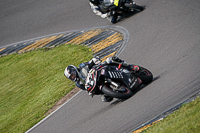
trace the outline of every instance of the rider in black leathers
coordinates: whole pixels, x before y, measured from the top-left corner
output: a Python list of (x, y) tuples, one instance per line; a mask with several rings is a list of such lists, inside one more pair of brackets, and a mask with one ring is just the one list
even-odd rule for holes
[[(116, 11), (120, 8), (118, 7), (121, 7), (123, 2), (125, 1), (123, 0), (119, 0), (119, 4), (117, 6), (114, 4), (107, 6), (108, 5), (104, 4), (104, 0), (89, 0), (90, 2), (91, 9), (92, 9), (95, 14), (101, 16), (103, 18), (109, 18), (109, 19), (112, 23), (116, 23), (117, 22), (118, 14), (114, 12)], [(133, 6), (137, 9), (144, 10), (145, 8), (145, 7), (137, 5), (136, 4), (134, 1), (130, 1), (130, 4), (131, 2)]]
[[(94, 57), (89, 62), (81, 63), (78, 68), (72, 65), (67, 66), (64, 72), (64, 75), (69, 79), (76, 82), (76, 86), (83, 90), (86, 90), (85, 86), (85, 82), (89, 71), (93, 66), (101, 63), (100, 58), (98, 57)], [(122, 66), (128, 68), (130, 70), (136, 71), (135, 72), (139, 70), (139, 67), (137, 66), (130, 65), (125, 62), (117, 57), (108, 57), (104, 63), (104, 64), (111, 65), (116, 65), (122, 64)], [(109, 102), (112, 101), (113, 98), (109, 96), (105, 95), (102, 95), (101, 99), (105, 102)], [(141, 83), (141, 80), (139, 80), (136, 86), (139, 87)], [(100, 94), (97, 90), (95, 93), (96, 95)]]
[(116, 23), (117, 17), (115, 15), (111, 15), (112, 11), (113, 11), (117, 9), (117, 5), (116, 7), (113, 3), (113, 5), (109, 5), (109, 7), (104, 4), (103, 5), (103, 0), (89, 0), (90, 2), (91, 9), (92, 9), (95, 14), (101, 16), (103, 18), (109, 18), (112, 23)]

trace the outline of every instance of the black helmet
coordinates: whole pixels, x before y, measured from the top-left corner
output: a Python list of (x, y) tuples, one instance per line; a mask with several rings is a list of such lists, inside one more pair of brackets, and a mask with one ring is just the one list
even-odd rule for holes
[(66, 67), (65, 72), (64, 70), (64, 75), (69, 79), (73, 81), (77, 81), (78, 75), (78, 71), (76, 67), (72, 65), (68, 65), (70, 66)]
[(99, 0), (89, 0), (92, 4), (96, 5), (96, 6), (100, 4)]

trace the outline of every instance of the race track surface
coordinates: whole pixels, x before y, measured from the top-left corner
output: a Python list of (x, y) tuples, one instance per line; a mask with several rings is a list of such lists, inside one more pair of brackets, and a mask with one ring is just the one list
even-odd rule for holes
[[(56, 112), (30, 131), (34, 133), (42, 132), (51, 133), (59, 132), (60, 133), (121, 133), (131, 131), (147, 121), (151, 120), (163, 112), (171, 108), (185, 99), (200, 91), (200, 14), (200, 0), (181, 0), (177, 1), (171, 0), (166, 1), (154, 0), (137, 0), (138, 5), (146, 5), (146, 10), (117, 23), (116, 25), (126, 28), (129, 32), (129, 40), (119, 57), (130, 63), (138, 64), (147, 68), (152, 71), (156, 80), (136, 93), (133, 97), (125, 101), (121, 101), (115, 100), (110, 103), (104, 103), (100, 101), (100, 96), (90, 97), (85, 92), (81, 91), (71, 100)], [(66, 1), (60, 0), (45, 0), (41, 1), (31, 0), (19, 0), (15, 1), (9, 0), (0, 3), (0, 46), (9, 44), (37, 37), (65, 31), (102, 26), (113, 25), (106, 20), (99, 17), (92, 13), (87, 0)]]

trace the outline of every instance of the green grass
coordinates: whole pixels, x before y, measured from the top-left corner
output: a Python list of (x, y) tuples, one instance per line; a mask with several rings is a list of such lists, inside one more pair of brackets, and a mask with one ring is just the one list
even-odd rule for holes
[(45, 117), (45, 113), (54, 106), (57, 101), (75, 87), (75, 84), (69, 80), (66, 79), (64, 75), (64, 70), (66, 66), (72, 64), (78, 66), (82, 62), (86, 62), (92, 58), (92, 54), (91, 50), (87, 47), (79, 45), (64, 45), (51, 49), (42, 49), (36, 50), (22, 54), (14, 54), (5, 56), (0, 58), (0, 117), (0, 132), (7, 133), (21, 133), (26, 131), (38, 122)]
[[(0, 132), (5, 133), (22, 133), (26, 131), (33, 126), (38, 122), (45, 117), (45, 113), (54, 106), (57, 101), (75, 87), (74, 83), (64, 77), (64, 70), (66, 66), (72, 64), (78, 66), (82, 62), (89, 61), (92, 57), (92, 52), (90, 52), (89, 48), (84, 46), (78, 45), (63, 45), (56, 48), (50, 49), (41, 49), (22, 54), (14, 54), (2, 57), (0, 57), (0, 125)], [(164, 119), (164, 120), (145, 130), (142, 132), (153, 133), (199, 133), (200, 129), (200, 98), (197, 98), (196, 100), (188, 104), (183, 105), (180, 109), (175, 112)]]
[(199, 133), (200, 131), (200, 98), (198, 97), (197, 99), (187, 104), (184, 104), (181, 108), (170, 115), (168, 116), (163, 120), (151, 127), (143, 131), (142, 133)]

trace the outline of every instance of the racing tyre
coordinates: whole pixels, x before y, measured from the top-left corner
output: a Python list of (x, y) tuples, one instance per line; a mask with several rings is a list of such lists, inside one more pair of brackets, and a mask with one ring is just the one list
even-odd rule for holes
[(102, 90), (101, 91), (105, 94), (112, 97), (120, 99), (127, 99), (131, 97), (132, 95), (132, 94), (131, 90), (126, 87), (122, 86), (120, 86), (120, 90), (118, 91), (113, 91), (113, 90), (110, 85), (106, 84), (102, 87)]
[(151, 82), (152, 82), (153, 78), (153, 74), (147, 69), (142, 67), (141, 66), (139, 72), (136, 73), (136, 77), (137, 76), (141, 79), (143, 84), (147, 84)]

